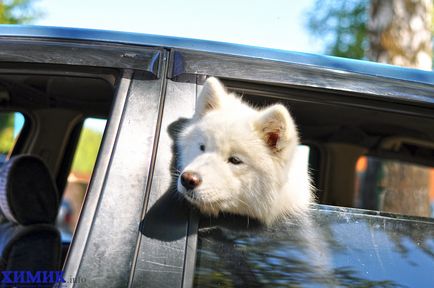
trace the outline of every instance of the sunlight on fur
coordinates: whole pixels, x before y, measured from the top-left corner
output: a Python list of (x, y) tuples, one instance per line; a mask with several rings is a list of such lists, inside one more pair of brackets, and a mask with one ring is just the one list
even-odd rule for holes
[(227, 92), (226, 89), (218, 79), (211, 77), (206, 81), (198, 98), (195, 114), (180, 134), (177, 146), (179, 155), (178, 164), (180, 172), (177, 183), (177, 190), (203, 213), (215, 216), (226, 212), (255, 218), (268, 225), (285, 216), (297, 216), (304, 215), (313, 199), (312, 188), (307, 166), (306, 153), (304, 160), (296, 153), (299, 142), (296, 126), (286, 107), (278, 103), (262, 109), (254, 109), (235, 95)]

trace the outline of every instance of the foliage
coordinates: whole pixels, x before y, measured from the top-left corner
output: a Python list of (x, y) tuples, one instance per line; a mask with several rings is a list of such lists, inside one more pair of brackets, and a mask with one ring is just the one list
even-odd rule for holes
[(0, 24), (20, 24), (29, 23), (42, 16), (41, 12), (32, 8), (33, 0), (0, 0)]
[[(357, 59), (366, 59), (366, 52), (368, 48), (368, 32), (366, 26), (369, 16), (369, 10), (370, 0), (364, 0), (338, 1), (328, 0), (316, 0), (311, 10), (307, 12), (307, 27), (313, 37), (325, 40), (325, 54), (341, 57)], [(431, 31), (434, 32), (434, 8), (432, 14), (432, 26)]]
[[(32, 21), (41, 16), (41, 13), (37, 11), (31, 7), (33, 0), (0, 0), (0, 24), (15, 24), (28, 23)], [(14, 141), (14, 113), (2, 113), (0, 116), (0, 154), (7, 154), (11, 149), (13, 145)]]
[(331, 55), (342, 57), (357, 59), (364, 59), (368, 44), (366, 25), (368, 17), (368, 10), (369, 0), (363, 0), (342, 1), (326, 0), (316, 0), (312, 10), (307, 13), (307, 17), (308, 21), (307, 26), (313, 36), (325, 40), (326, 44), (325, 53)]
[(0, 154), (8, 154), (12, 147), (14, 142), (14, 113), (0, 113)]
[(88, 128), (84, 128), (80, 136), (73, 162), (71, 171), (78, 174), (85, 175), (89, 175), (91, 174), (96, 161), (97, 156), (102, 139), (102, 133)]

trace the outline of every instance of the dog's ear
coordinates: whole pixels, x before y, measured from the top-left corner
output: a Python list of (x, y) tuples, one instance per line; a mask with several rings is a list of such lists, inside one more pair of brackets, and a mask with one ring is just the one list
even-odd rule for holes
[(298, 138), (295, 124), (287, 109), (282, 104), (277, 104), (260, 111), (260, 114), (255, 123), (255, 128), (270, 149), (274, 152), (279, 152), (289, 146), (295, 146), (298, 142)]
[(209, 111), (220, 108), (222, 104), (222, 97), (224, 97), (228, 94), (223, 84), (216, 78), (210, 76), (206, 81), (198, 98), (195, 113), (194, 118), (199, 118), (206, 114)]

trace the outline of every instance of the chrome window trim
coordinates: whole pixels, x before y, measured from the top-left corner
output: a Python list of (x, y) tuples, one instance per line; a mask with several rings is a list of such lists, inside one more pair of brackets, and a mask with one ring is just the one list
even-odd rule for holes
[(173, 49), (172, 54), (172, 59), (169, 77), (176, 81), (187, 82), (203, 81), (206, 76), (215, 76), (223, 79), (259, 83), (270, 85), (319, 90), (333, 92), (350, 97), (354, 95), (392, 101), (398, 100), (400, 101), (428, 105), (434, 104), (434, 86), (426, 84), (400, 80), (379, 76), (368, 75), (328, 68), (258, 59), (245, 58), (212, 53)]
[(330, 56), (288, 51), (276, 49), (264, 48), (245, 45), (203, 40), (135, 33), (91, 29), (35, 26), (17, 25), (0, 25), (0, 39), (4, 40), (9, 38), (58, 39), (117, 43), (137, 45), (180, 49), (213, 53), (251, 58), (261, 59), (294, 64), (316, 68), (346, 72), (420, 83), (434, 85), (434, 74), (430, 71), (426, 71), (358, 60), (341, 58)]
[(125, 45), (120, 45), (105, 43), (97, 43), (63, 42), (57, 40), (23, 39), (0, 38), (1, 43), (0, 62), (51, 64), (56, 64), (76, 66), (101, 67), (131, 69), (145, 73), (147, 78), (154, 79), (159, 77), (160, 54), (160, 50), (143, 47), (136, 47)]

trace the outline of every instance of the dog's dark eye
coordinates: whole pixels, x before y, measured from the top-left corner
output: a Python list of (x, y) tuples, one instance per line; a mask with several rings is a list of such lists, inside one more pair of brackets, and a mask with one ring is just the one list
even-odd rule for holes
[(230, 164), (238, 165), (243, 163), (240, 158), (239, 158), (235, 156), (232, 156), (228, 158), (228, 162), (232, 163)]
[(199, 146), (200, 150), (204, 152), (205, 150), (205, 146), (206, 145), (202, 144)]

